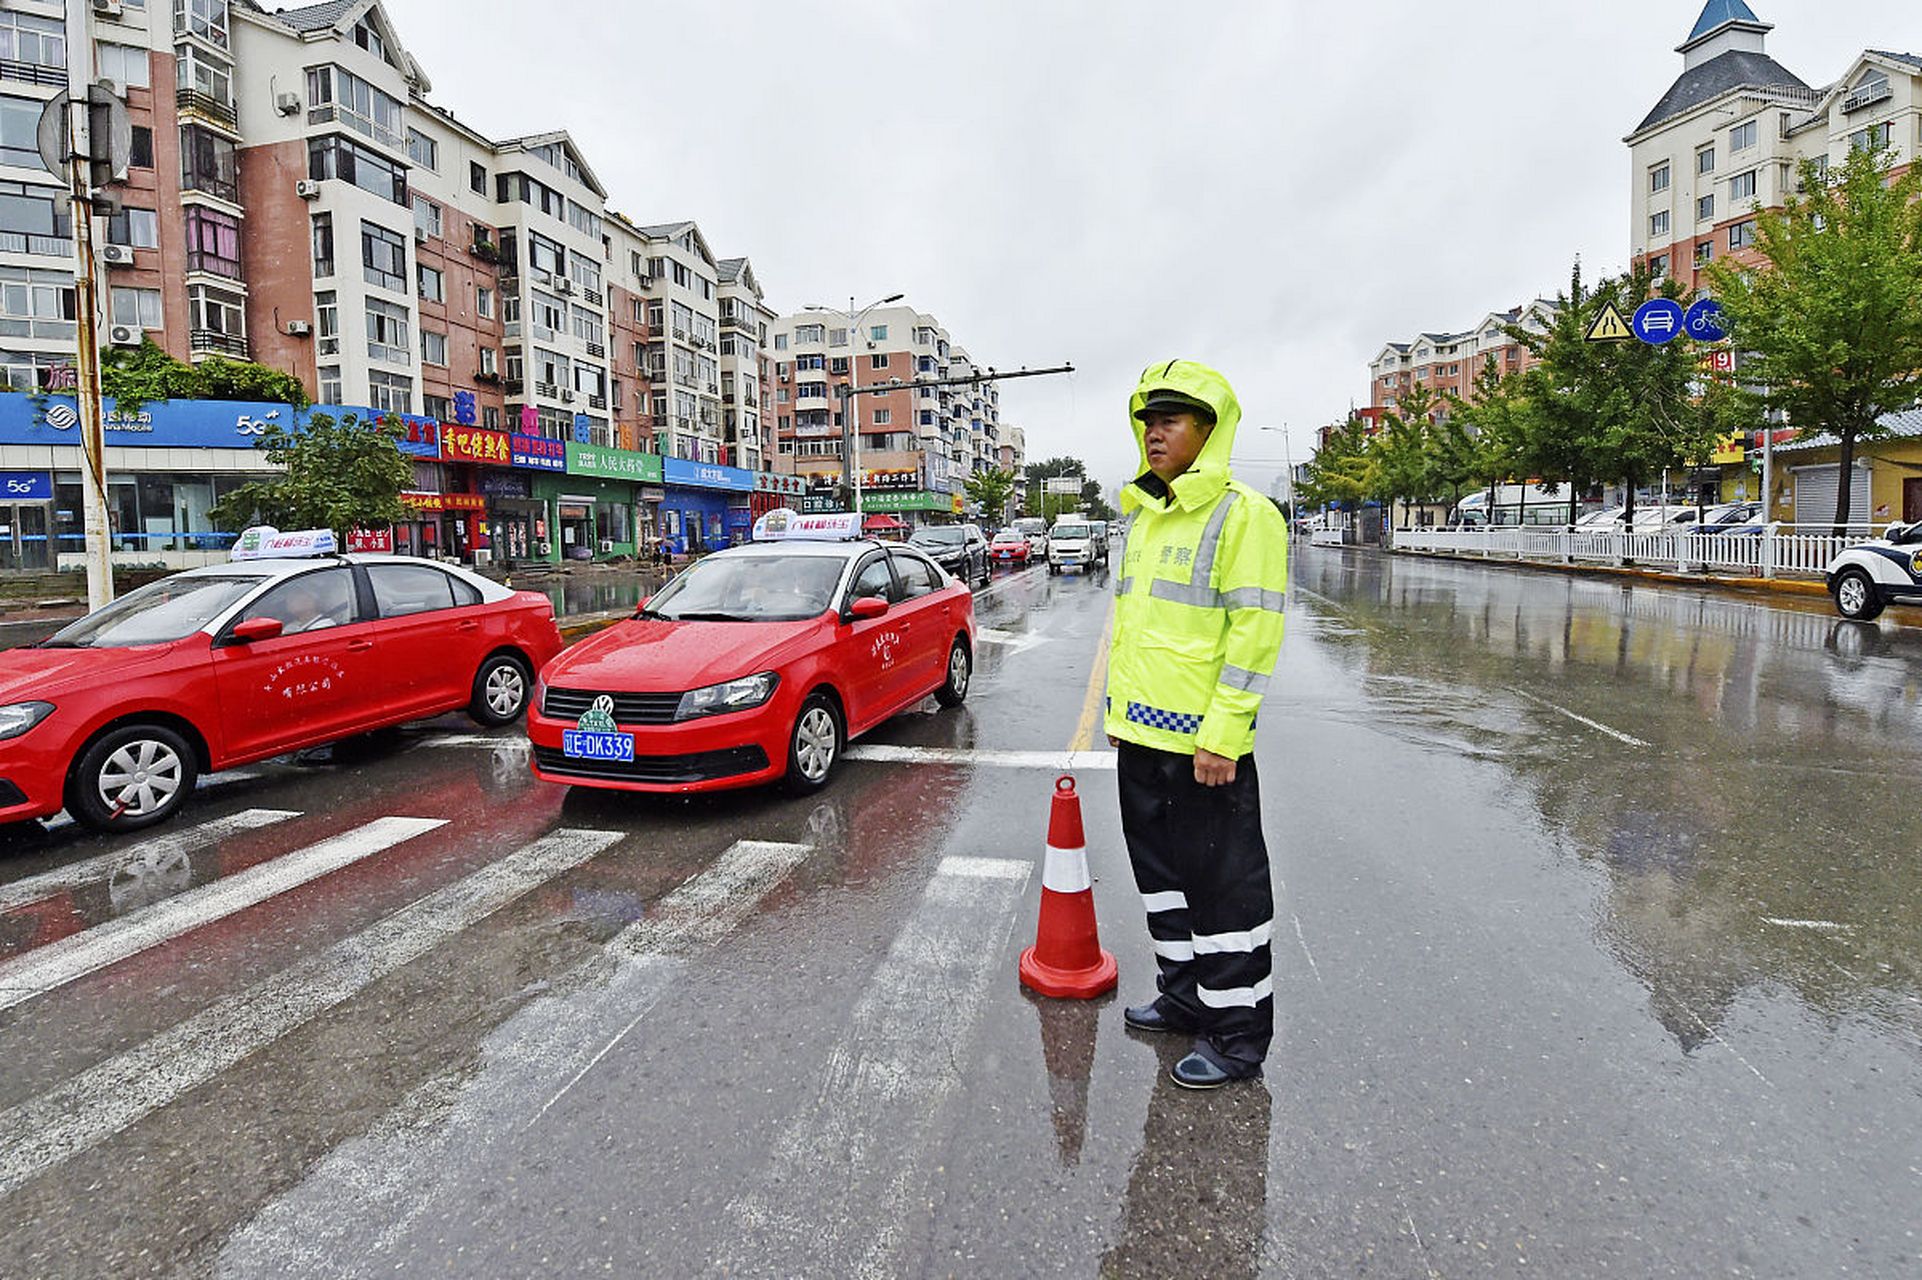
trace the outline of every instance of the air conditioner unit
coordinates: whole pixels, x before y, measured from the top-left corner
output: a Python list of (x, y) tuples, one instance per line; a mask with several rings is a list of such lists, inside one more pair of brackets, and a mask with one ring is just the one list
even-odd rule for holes
[(614, 542), (610, 539), (601, 539), (599, 542), (599, 549), (602, 554), (608, 554), (612, 552), (614, 547)]
[(311, 335), (312, 331), (312, 324), (304, 320), (292, 320), (285, 325), (285, 331), (289, 336), (304, 337)]
[(575, 394), (571, 389), (563, 388), (559, 392), (556, 398), (563, 404), (570, 404), (574, 402)]
[(122, 0), (93, 0), (92, 8), (95, 13), (102, 16), (117, 18), (122, 16), (124, 11)]
[(294, 188), (297, 196), (304, 200), (311, 200), (318, 199), (321, 194), (321, 185), (319, 181), (308, 179), (301, 179), (296, 181)]
[(103, 261), (109, 264), (118, 265), (131, 265), (134, 260), (132, 247), (116, 244), (105, 244), (101, 251)]
[(127, 95), (127, 86), (125, 82), (116, 79), (104, 77), (96, 81), (97, 85), (118, 98), (124, 100)]
[(556, 278), (553, 285), (555, 293), (562, 295), (572, 295), (575, 290), (572, 280), (567, 278)]
[(418, 226), (414, 228), (414, 238), (417, 243), (425, 243), (428, 239), (428, 233), (426, 228)]
[(108, 331), (109, 342), (116, 347), (140, 347), (144, 338), (144, 331), (140, 326), (116, 324), (111, 326)]
[(297, 94), (283, 91), (276, 94), (274, 99), (276, 112), (283, 116), (290, 116), (299, 112), (301, 105), (301, 101)]

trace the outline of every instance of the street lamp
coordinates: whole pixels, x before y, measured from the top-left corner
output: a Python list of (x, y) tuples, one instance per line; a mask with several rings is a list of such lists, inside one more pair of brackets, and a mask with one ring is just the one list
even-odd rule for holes
[(808, 304), (803, 309), (810, 312), (823, 312), (842, 316), (848, 320), (849, 365), (847, 389), (842, 395), (844, 426), (844, 446), (848, 445), (851, 430), (851, 448), (844, 447), (844, 463), (850, 475), (854, 511), (858, 516), (863, 514), (863, 474), (860, 462), (860, 434), (855, 421), (857, 397), (851, 394), (858, 367), (855, 362), (855, 335), (867, 314), (879, 307), (901, 301), (906, 295), (897, 292), (876, 300), (857, 312), (854, 307), (854, 298), (850, 296), (848, 310), (817, 304)]
[(1286, 422), (1278, 426), (1262, 426), (1257, 429), (1266, 432), (1277, 432), (1281, 433), (1287, 479), (1287, 503), (1291, 521), (1294, 516), (1293, 469), (1291, 447)]

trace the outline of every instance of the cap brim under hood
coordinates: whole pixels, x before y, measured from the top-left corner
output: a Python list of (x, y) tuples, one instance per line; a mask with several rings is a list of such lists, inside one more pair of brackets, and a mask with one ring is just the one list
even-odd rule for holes
[[(1137, 476), (1149, 472), (1144, 426), (1135, 416), (1153, 392), (1166, 388), (1202, 401), (1212, 407), (1217, 420), (1194, 464), (1171, 484), (1173, 501), (1188, 508), (1212, 501), (1226, 486), (1230, 477), (1230, 462), (1240, 415), (1239, 403), (1225, 377), (1215, 369), (1191, 360), (1176, 359), (1149, 366), (1142, 374), (1129, 402), (1129, 421), (1137, 442), (1139, 461)], [(1120, 502), (1125, 513), (1145, 500), (1139, 485), (1124, 486)]]

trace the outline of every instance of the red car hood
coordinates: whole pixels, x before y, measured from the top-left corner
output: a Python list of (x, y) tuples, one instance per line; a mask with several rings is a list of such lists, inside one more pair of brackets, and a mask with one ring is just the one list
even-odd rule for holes
[[(193, 642), (192, 636), (188, 640), (153, 646), (106, 648), (17, 648), (0, 651), (0, 705), (43, 699), (53, 700), (72, 686), (117, 682), (142, 673), (158, 663), (183, 661), (182, 647)], [(204, 635), (198, 637), (203, 649), (207, 639)]]
[(613, 626), (564, 651), (542, 673), (547, 685), (582, 690), (632, 692), (680, 692), (779, 668), (822, 627), (833, 625), (827, 618), (785, 622), (679, 622), (657, 619), (632, 619)]

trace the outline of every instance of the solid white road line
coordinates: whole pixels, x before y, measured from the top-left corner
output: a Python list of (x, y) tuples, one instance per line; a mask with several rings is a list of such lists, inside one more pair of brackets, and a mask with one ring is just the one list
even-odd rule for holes
[(1056, 637), (1023, 632), (1013, 632), (995, 628), (978, 627), (975, 634), (978, 640), (999, 646), (1011, 655), (1053, 641)]
[(977, 604), (1016, 584), (1032, 580), (1046, 566), (1038, 564), (1032, 567), (1024, 569), (975, 593), (974, 598)]
[(978, 767), (1035, 768), (1055, 770), (1115, 770), (1117, 757), (1113, 751), (1012, 751), (875, 744), (861, 744), (850, 747), (843, 755), (848, 760), (882, 763), (963, 765)]
[(60, 893), (110, 878), (116, 871), (135, 866), (160, 868), (239, 832), (256, 829), (300, 816), (298, 811), (254, 808), (186, 828), (141, 838), (133, 846), (87, 859), (0, 886), (0, 912), (10, 911)]
[(1854, 926), (1836, 922), (1821, 920), (1768, 917), (1764, 916), (1763, 922), (1777, 927), (1829, 932), (1853, 932)]
[(1639, 747), (1649, 747), (1648, 742), (1589, 718), (1520, 689), (1511, 687), (1510, 691), (1523, 699), (1536, 703), (1571, 720), (1598, 731), (1629, 745)]
[(617, 832), (560, 829), (457, 882), (412, 903), (357, 934), (40, 1095), (0, 1114), (0, 1197), (8, 1194), (30, 1179), (109, 1138), (420, 956), (556, 875), (585, 861), (622, 838)]
[(775, 1144), (769, 1165), (722, 1213), (723, 1244), (710, 1270), (719, 1274), (759, 1274), (771, 1266), (792, 1275), (881, 1276), (897, 1274), (895, 1256), (910, 1203), (919, 1193), (920, 1165), (937, 1113), (961, 1080), (963, 1055), (988, 981), (1004, 961), (1009, 932), (1032, 867), (1028, 862), (989, 859), (945, 860), (865, 989), (843, 1041), (804, 1090), (811, 1101)]
[(7, 1009), (126, 958), (446, 824), (444, 819), (386, 817), (39, 948), (0, 966), (0, 1010)]
[(290, 1268), (307, 1275), (362, 1275), (440, 1196), (463, 1194), (465, 1184), (445, 1176), (449, 1171), (486, 1168), (492, 1146), (535, 1124), (635, 1028), (680, 978), (688, 962), (721, 942), (812, 849), (810, 845), (741, 840), (729, 848), (714, 864), (678, 887), (608, 943), (595, 961), (555, 985), (568, 994), (529, 1003), (490, 1034), (482, 1048), (479, 1068), (418, 1087), (368, 1132), (337, 1147), (297, 1186), (264, 1208), (226, 1243), (219, 1268), (225, 1274), (250, 1275)]

